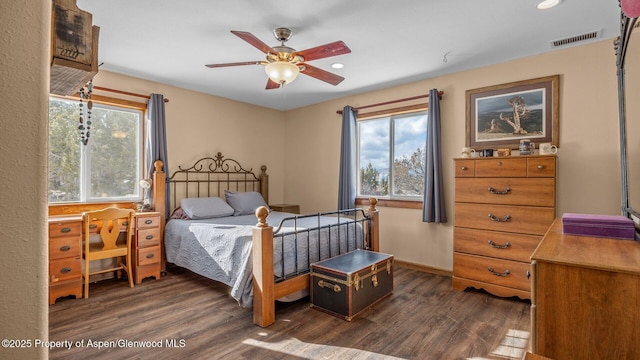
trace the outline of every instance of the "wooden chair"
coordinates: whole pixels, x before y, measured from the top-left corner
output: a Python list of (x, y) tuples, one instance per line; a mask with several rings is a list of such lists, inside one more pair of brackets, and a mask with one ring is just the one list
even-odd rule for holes
[[(118, 278), (122, 270), (126, 272), (130, 287), (134, 288), (133, 277), (131, 270), (131, 242), (134, 217), (134, 210), (130, 209), (122, 209), (113, 207), (101, 210), (86, 212), (83, 215), (83, 235), (84, 247), (83, 256), (85, 260), (84, 285), (84, 297), (88, 299), (89, 293), (89, 281), (90, 275), (100, 274), (115, 271)], [(90, 270), (90, 263), (93, 261), (112, 258), (116, 259), (116, 266), (92, 272)], [(126, 241), (117, 242), (121, 232), (126, 236)], [(97, 225), (97, 229), (92, 229), (92, 225)], [(121, 231), (123, 226), (127, 229), (123, 232)], [(96, 236), (101, 241), (95, 241)], [(125, 257), (126, 263), (122, 262)], [(93, 242), (89, 241), (94, 238)]]

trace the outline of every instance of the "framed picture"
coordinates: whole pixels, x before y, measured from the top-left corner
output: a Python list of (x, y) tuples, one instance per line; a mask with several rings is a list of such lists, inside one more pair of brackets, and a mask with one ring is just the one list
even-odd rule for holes
[(466, 112), (467, 116), (466, 131), (466, 146), (476, 149), (488, 149), (505, 148), (518, 149), (520, 140), (528, 139), (537, 144), (542, 143), (550, 143), (559, 146), (559, 75), (551, 76), (486, 87), (466, 91)]

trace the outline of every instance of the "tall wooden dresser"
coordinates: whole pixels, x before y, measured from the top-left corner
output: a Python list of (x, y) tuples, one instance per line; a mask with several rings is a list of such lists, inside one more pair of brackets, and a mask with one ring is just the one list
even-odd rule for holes
[(532, 334), (531, 344), (533, 352), (554, 359), (640, 359), (640, 243), (636, 241), (563, 234), (561, 218), (553, 224), (532, 256), (533, 266), (533, 292), (531, 312)]
[(463, 290), (469, 287), (480, 288), (498, 296), (516, 296), (523, 299), (531, 299), (531, 274), (530, 257), (556, 216), (556, 155), (548, 156), (528, 156), (455, 159), (455, 210), (453, 276), (452, 283), (454, 289)]

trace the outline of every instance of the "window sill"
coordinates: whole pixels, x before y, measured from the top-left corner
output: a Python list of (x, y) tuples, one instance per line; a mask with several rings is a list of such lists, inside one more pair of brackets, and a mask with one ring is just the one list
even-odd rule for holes
[[(381, 207), (405, 208), (410, 209), (422, 209), (423, 205), (423, 201), (411, 200), (400, 200), (382, 199), (378, 199), (376, 206)], [(356, 206), (360, 206), (369, 207), (369, 198), (359, 197), (361, 198), (356, 198), (355, 202)]]

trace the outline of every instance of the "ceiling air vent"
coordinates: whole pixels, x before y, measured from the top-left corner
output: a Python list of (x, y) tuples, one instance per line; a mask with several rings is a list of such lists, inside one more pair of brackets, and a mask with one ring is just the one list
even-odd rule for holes
[(552, 48), (562, 47), (574, 44), (580, 42), (595, 39), (600, 37), (601, 30), (597, 30), (591, 32), (579, 35), (572, 36), (567, 38), (556, 40), (550, 42)]

